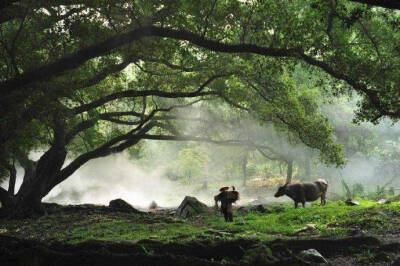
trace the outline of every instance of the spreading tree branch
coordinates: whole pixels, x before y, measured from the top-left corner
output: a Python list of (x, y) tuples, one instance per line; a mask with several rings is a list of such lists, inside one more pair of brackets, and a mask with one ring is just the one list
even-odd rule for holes
[(334, 69), (326, 63), (307, 55), (300, 48), (279, 48), (263, 47), (251, 44), (228, 44), (213, 40), (207, 39), (198, 34), (182, 30), (177, 30), (152, 26), (136, 28), (135, 30), (114, 36), (103, 42), (95, 44), (64, 57), (54, 62), (18, 76), (0, 83), (0, 91), (2, 94), (19, 89), (33, 82), (39, 81), (53, 76), (62, 72), (76, 68), (88, 60), (108, 53), (112, 50), (130, 42), (137, 41), (145, 37), (155, 36), (188, 41), (191, 43), (215, 52), (232, 53), (251, 53), (273, 57), (290, 57), (299, 58), (311, 65), (318, 67), (337, 79), (345, 81), (355, 90), (364, 94), (369, 98), (371, 102), (382, 114), (393, 117), (400, 117), (400, 113), (388, 111), (381, 102), (377, 92), (367, 88), (367, 85), (362, 83), (339, 71)]
[(266, 149), (270, 150), (271, 148), (267, 146), (257, 144), (249, 140), (215, 140), (210, 138), (204, 137), (200, 137), (185, 135), (162, 135), (148, 134), (144, 134), (141, 139), (158, 140), (180, 141), (191, 141), (204, 142), (221, 145), (226, 146), (246, 146), (254, 148)]
[(156, 124), (151, 122), (146, 125), (142, 127), (138, 127), (134, 130), (122, 135), (116, 137), (105, 143), (99, 147), (93, 150), (86, 153), (82, 154), (76, 158), (68, 165), (61, 170), (59, 174), (55, 179), (54, 183), (50, 184), (51, 187), (53, 187), (61, 182), (67, 178), (75, 172), (79, 168), (84, 164), (90, 160), (97, 158), (104, 157), (114, 153), (121, 152), (126, 149), (134, 145), (139, 142), (144, 134), (152, 129)]
[(259, 153), (263, 156), (270, 160), (275, 161), (284, 161), (286, 160), (280, 157), (273, 157), (264, 152), (263, 150), (257, 147), (258, 148), (256, 148)]
[(227, 75), (213, 75), (196, 90), (191, 92), (169, 92), (157, 90), (145, 90), (141, 91), (135, 90), (128, 90), (114, 93), (103, 97), (90, 103), (82, 105), (73, 109), (73, 113), (77, 114), (88, 111), (114, 100), (124, 98), (145, 97), (150, 96), (154, 96), (166, 98), (187, 98), (205, 96), (210, 95), (214, 95), (218, 96), (222, 94), (214, 91), (209, 91), (203, 92), (203, 89), (213, 81), (218, 78), (226, 76)]
[[(138, 126), (132, 130), (129, 134), (137, 130), (145, 124), (151, 120), (157, 121), (158, 120), (168, 120), (161, 117), (155, 117), (156, 114), (160, 112), (168, 112), (176, 109), (188, 107), (194, 104), (204, 100), (205, 99), (199, 99), (185, 104), (173, 105), (167, 108), (158, 108), (154, 109), (147, 115), (133, 111), (121, 112), (115, 112), (103, 113), (93, 118), (84, 121), (80, 123), (75, 126), (67, 133), (65, 138), (67, 144), (77, 135), (81, 132), (92, 127), (96, 124), (98, 120), (103, 120), (118, 124), (125, 125), (134, 125)], [(134, 121), (127, 121), (116, 118), (123, 116), (131, 116), (139, 118), (138, 120)]]
[(32, 83), (48, 78), (65, 71), (73, 69), (91, 59), (108, 53), (114, 49), (134, 41), (137, 41), (145, 37), (156, 36), (189, 41), (197, 45), (217, 52), (236, 53), (241, 53), (246, 52), (278, 57), (285, 56), (294, 56), (298, 50), (294, 49), (265, 48), (249, 44), (245, 44), (231, 45), (212, 40), (206, 39), (197, 34), (191, 32), (166, 28), (162, 28), (154, 26), (141, 27), (126, 33), (116, 35), (107, 40), (90, 46), (68, 55), (54, 62), (43, 66), (31, 71), (27, 72), (20, 76), (0, 83), (0, 93), (12, 91)]

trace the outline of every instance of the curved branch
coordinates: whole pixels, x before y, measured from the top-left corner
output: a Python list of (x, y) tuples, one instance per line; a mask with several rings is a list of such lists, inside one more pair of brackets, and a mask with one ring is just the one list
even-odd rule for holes
[(380, 60), (381, 60), (381, 56), (378, 45), (374, 38), (371, 34), (367, 28), (362, 22), (360, 19), (358, 22), (360, 25), (363, 31), (367, 37), (370, 41), (375, 50), (377, 55), (379, 59)]
[(180, 141), (193, 141), (204, 142), (221, 145), (226, 146), (245, 146), (262, 149), (266, 149), (271, 150), (271, 148), (267, 146), (263, 145), (259, 145), (249, 140), (214, 140), (209, 138), (203, 137), (199, 137), (184, 135), (162, 135), (144, 134), (141, 139), (158, 140)]
[[(144, 126), (134, 135), (132, 130), (126, 134), (116, 137), (109, 141), (105, 143), (101, 146), (93, 150), (86, 153), (82, 154), (75, 159), (68, 165), (61, 170), (54, 182), (49, 186), (53, 187), (61, 182), (67, 178), (71, 175), (84, 164), (90, 160), (97, 158), (104, 157), (114, 153), (120, 152), (133, 145), (140, 141), (145, 133), (151, 130), (155, 125), (155, 124), (151, 122)], [(116, 144), (121, 143), (118, 145)]]
[[(174, 109), (184, 108), (204, 100), (205, 99), (200, 99), (184, 104), (178, 105), (174, 105), (167, 108), (158, 108), (153, 110), (147, 115), (133, 111), (121, 112), (113, 112), (100, 114), (99, 116), (82, 122), (78, 124), (74, 127), (67, 133), (65, 139), (68, 144), (76, 135), (85, 130), (89, 128), (93, 127), (98, 120), (103, 120), (118, 124), (127, 125), (138, 125), (131, 132), (135, 131), (141, 127), (146, 123), (151, 120), (157, 121), (160, 120), (168, 120), (173, 118), (154, 117), (159, 112), (168, 112)], [(116, 118), (121, 116), (132, 116), (140, 118), (140, 120), (134, 121), (127, 121)]]
[(278, 159), (278, 157), (273, 157), (267, 154), (261, 149), (258, 147), (256, 148), (259, 153), (263, 156), (270, 160), (275, 161), (285, 161), (285, 159), (280, 157), (280, 155)]
[(114, 124), (125, 125), (139, 125), (140, 123), (140, 121), (130, 121), (122, 120), (114, 118), (109, 117), (105, 117), (100, 120), (103, 120), (108, 121), (114, 123)]
[(367, 88), (367, 86), (353, 79), (345, 74), (335, 70), (330, 66), (326, 63), (313, 58), (303, 53), (299, 53), (300, 57), (306, 62), (311, 65), (315, 66), (323, 70), (327, 73), (336, 78), (344, 81), (351, 86), (355, 90), (362, 93), (368, 97), (368, 98), (375, 107), (378, 110), (384, 115), (395, 117), (400, 117), (400, 113), (391, 112), (385, 109), (380, 100), (377, 91), (372, 90)]
[(134, 57), (130, 57), (123, 61), (122, 63), (109, 66), (89, 79), (79, 83), (81, 84), (74, 89), (78, 90), (93, 86), (99, 83), (105, 79), (112, 74), (119, 72), (123, 70), (132, 63), (138, 60), (138, 59)]
[(376, 91), (368, 89), (366, 85), (359, 82), (353, 79), (349, 76), (334, 69), (326, 63), (305, 54), (301, 49), (295, 48), (279, 48), (263, 47), (251, 44), (226, 44), (218, 41), (206, 39), (200, 35), (191, 32), (153, 26), (139, 28), (126, 33), (114, 36), (103, 42), (89, 46), (49, 64), (32, 71), (24, 73), (12, 79), (0, 83), (0, 92), (3, 94), (20, 88), (33, 82), (39, 81), (48, 78), (65, 71), (73, 69), (90, 59), (109, 53), (114, 49), (134, 41), (137, 41), (145, 37), (155, 36), (188, 41), (191, 43), (215, 52), (232, 53), (250, 53), (273, 57), (290, 57), (299, 58), (311, 65), (318, 67), (335, 78), (345, 81), (357, 91), (365, 94), (376, 108), (385, 115), (396, 117), (400, 117), (400, 113), (390, 112), (384, 108), (381, 103)]
[(188, 92), (168, 92), (157, 90), (145, 90), (141, 91), (133, 90), (128, 90), (111, 94), (90, 103), (82, 105), (73, 109), (74, 114), (78, 114), (93, 109), (114, 100), (124, 98), (142, 97), (151, 96), (156, 96), (166, 98), (187, 98), (203, 96), (212, 95), (219, 95), (219, 93), (212, 91), (202, 92), (203, 89), (213, 81), (218, 78), (223, 77), (228, 75), (214, 75), (201, 85), (196, 91)]
[(78, 124), (69, 131), (66, 135), (65, 139), (65, 143), (68, 144), (76, 135), (85, 130), (92, 127), (96, 124), (97, 120), (98, 119), (91, 119), (82, 122)]
[(103, 42), (89, 46), (66, 56), (52, 63), (48, 64), (9, 80), (0, 83), (0, 93), (12, 91), (34, 82), (40, 81), (65, 71), (73, 69), (91, 59), (108, 53), (117, 48), (134, 41), (137, 41), (145, 37), (156, 36), (188, 41), (199, 46), (209, 49), (213, 51), (229, 53), (253, 53), (277, 57), (288, 56), (294, 56), (299, 49), (289, 49), (267, 48), (249, 44), (240, 44), (234, 45), (226, 44), (216, 41), (207, 39), (197, 34), (182, 30), (177, 30), (153, 26), (141, 27), (126, 33), (120, 34), (110, 38)]

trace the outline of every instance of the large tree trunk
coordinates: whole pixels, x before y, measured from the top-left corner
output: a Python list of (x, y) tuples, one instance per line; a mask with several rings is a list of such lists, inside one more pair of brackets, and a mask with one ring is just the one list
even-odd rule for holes
[(14, 163), (13, 164), (9, 166), (9, 174), (10, 172), (9, 183), (8, 192), (10, 195), (14, 195), (15, 193), (16, 174), (16, 169)]
[[(23, 181), (19, 190), (15, 196), (7, 191), (0, 192), (0, 200), (3, 206), (2, 209), (2, 214), (8, 216), (15, 216), (22, 217), (36, 215), (41, 215), (45, 213), (45, 211), (42, 205), (42, 198), (46, 196), (57, 183), (56, 182), (57, 177), (66, 158), (66, 148), (52, 147), (36, 162), (29, 160), (26, 155), (20, 156), (19, 160), (25, 171)], [(15, 180), (10, 180), (11, 182), (15, 182)]]
[(5, 188), (0, 187), (0, 200), (1, 206), (0, 213), (0, 217), (8, 215), (10, 213), (12, 213), (15, 207), (15, 202), (14, 191), (16, 179), (16, 169), (14, 163), (10, 165), (7, 161), (3, 161), (2, 166), (4, 167), (3, 171), (6, 169), (9, 173), (9, 185), (8, 190), (3, 189)]
[(6, 216), (11, 216), (13, 213), (15, 209), (15, 198), (4, 189), (1, 186), (0, 188), (0, 201), (1, 205), (0, 212), (0, 218)]

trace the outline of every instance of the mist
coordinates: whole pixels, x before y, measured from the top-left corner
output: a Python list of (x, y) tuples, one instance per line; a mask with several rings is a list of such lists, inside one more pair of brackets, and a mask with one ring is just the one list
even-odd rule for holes
[[(153, 200), (161, 207), (177, 207), (186, 195), (197, 197), (200, 201), (213, 206), (213, 197), (221, 186), (235, 186), (242, 196), (237, 205), (244, 205), (261, 198), (269, 203), (290, 202), (288, 197), (276, 198), (272, 197), (278, 185), (262, 190), (251, 189), (252, 180), (269, 180), (267, 178), (287, 175), (277, 172), (277, 162), (271, 161), (253, 149), (248, 156), (248, 186), (243, 186), (241, 164), (246, 153), (246, 146), (228, 146), (197, 142), (181, 142), (148, 140), (140, 142), (140, 147), (135, 152), (129, 151), (89, 161), (66, 180), (57, 186), (45, 197), (43, 201), (64, 204), (82, 204), (86, 203), (107, 205), (111, 199), (121, 198), (137, 208), (146, 209)], [(189, 135), (211, 136), (218, 139), (249, 139), (255, 142), (264, 143), (275, 149), (281, 154), (296, 154), (293, 179), (304, 182), (322, 178), (329, 182), (328, 199), (344, 194), (342, 179), (351, 187), (358, 183), (362, 184), (366, 191), (374, 191), (378, 185), (388, 184), (395, 187), (400, 187), (399, 180), (393, 178), (391, 170), (381, 173), (382, 161), (378, 153), (365, 153), (358, 151), (347, 156), (347, 163), (342, 167), (327, 166), (318, 160), (318, 152), (300, 143), (289, 143), (282, 132), (276, 130), (270, 125), (262, 125), (250, 117), (242, 117), (238, 123), (225, 123), (218, 114), (218, 110), (199, 105), (173, 114), (184, 119), (188, 117), (198, 119), (195, 123), (181, 122), (177, 124), (179, 132)], [(400, 131), (400, 127), (384, 121), (378, 126), (368, 125), (356, 125), (352, 123), (352, 110), (345, 112), (337, 112), (338, 105), (333, 104), (325, 107), (324, 112), (329, 118), (338, 135), (343, 131), (360, 130), (364, 138), (373, 138), (374, 144), (387, 150), (399, 148), (391, 145), (390, 139), (396, 139)], [(306, 156), (312, 156), (311, 172), (310, 176), (304, 176), (302, 163)], [(17, 168), (17, 189), (21, 184), (23, 172), (22, 168)], [(38, 159), (42, 153), (33, 151), (30, 155), (31, 159)], [(349, 147), (345, 147), (345, 153), (349, 153)]]
[(340, 99), (333, 103), (328, 105), (324, 105), (323, 112), (327, 116), (335, 131), (337, 136), (346, 134), (355, 139), (353, 143), (343, 145), (347, 161), (345, 165), (338, 168), (321, 165), (315, 169), (318, 175), (330, 181), (330, 190), (337, 194), (345, 192), (341, 181), (342, 179), (351, 187), (356, 184), (361, 184), (364, 188), (366, 192), (371, 192), (376, 191), (378, 186), (383, 186), (392, 187), (399, 192), (400, 184), (400, 179), (396, 178), (396, 174), (399, 170), (395, 163), (390, 165), (385, 156), (388, 152), (396, 152), (400, 151), (398, 144), (400, 133), (400, 125), (395, 123), (389, 119), (382, 119), (379, 124), (375, 125), (369, 122), (365, 122), (358, 124), (353, 123), (356, 102), (360, 99), (356, 97), (344, 101)]
[[(156, 166), (151, 169), (146, 169), (134, 163), (127, 153), (121, 153), (90, 161), (64, 182), (51, 191), (44, 200), (50, 202), (55, 202), (65, 204), (80, 204), (84, 203), (107, 204), (111, 199), (121, 198), (128, 202), (134, 206), (144, 208), (148, 207), (154, 199), (160, 207), (170, 207), (178, 205), (185, 195), (191, 194), (191, 192), (184, 189), (175, 182), (171, 181), (166, 178), (166, 169), (164, 165)], [(211, 200), (204, 197), (201, 199), (211, 204)]]

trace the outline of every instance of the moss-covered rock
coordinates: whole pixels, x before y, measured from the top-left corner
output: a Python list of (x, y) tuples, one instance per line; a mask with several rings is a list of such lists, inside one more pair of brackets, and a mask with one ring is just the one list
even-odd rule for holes
[(114, 199), (116, 200), (111, 200), (109, 203), (109, 208), (115, 211), (130, 212), (138, 213), (142, 213), (142, 212), (138, 210), (133, 207), (128, 203), (125, 201), (121, 199)]
[(209, 210), (208, 206), (198, 200), (194, 197), (186, 196), (182, 202), (179, 206), (175, 214), (175, 216), (183, 218), (187, 218), (195, 216), (208, 211)]

